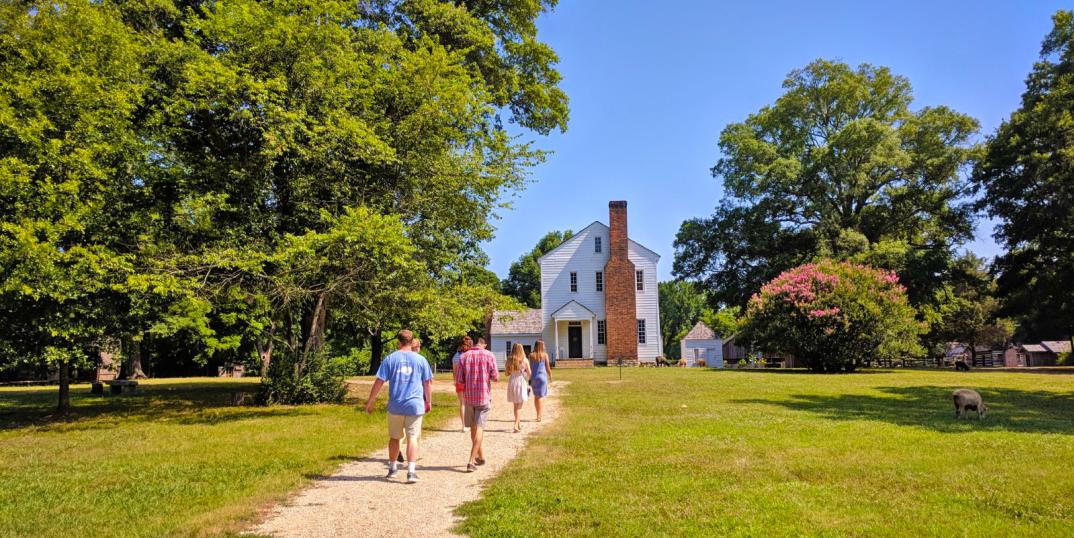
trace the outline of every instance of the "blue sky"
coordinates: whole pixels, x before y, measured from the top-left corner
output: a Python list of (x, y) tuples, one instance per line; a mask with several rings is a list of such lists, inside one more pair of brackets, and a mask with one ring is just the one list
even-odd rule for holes
[[(709, 170), (719, 158), (717, 140), (721, 129), (774, 101), (782, 92), (781, 83), (788, 72), (817, 58), (839, 59), (854, 65), (864, 62), (886, 66), (909, 78), (915, 92), (914, 108), (944, 104), (978, 119), (987, 135), (1018, 106), (1025, 78), (1038, 56), (1040, 42), (1051, 27), (1050, 15), (1067, 4), (1045, 1), (953, 1), (864, 3), (860, 2), (675, 2), (563, 0), (554, 12), (540, 19), (540, 37), (558, 51), (564, 88), (571, 100), (571, 119), (568, 132), (544, 137), (525, 135), (555, 153), (533, 171), (533, 182), (515, 201), (514, 209), (502, 211), (496, 238), (486, 246), (494, 272), (506, 277), (508, 266), (550, 229), (580, 229), (594, 220), (607, 221), (607, 201), (614, 199), (629, 200), (629, 236), (661, 254), (660, 279), (670, 278), (674, 237), (683, 219), (711, 215), (723, 191)], [(992, 223), (982, 222), (970, 249), (989, 258), (1000, 251), (991, 238)]]

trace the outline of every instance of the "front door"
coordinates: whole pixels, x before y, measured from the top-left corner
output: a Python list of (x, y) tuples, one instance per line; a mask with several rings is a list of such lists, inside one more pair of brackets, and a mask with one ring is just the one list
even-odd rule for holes
[(568, 329), (568, 339), (569, 349), (568, 358), (582, 358), (582, 328), (579, 326), (570, 326)]

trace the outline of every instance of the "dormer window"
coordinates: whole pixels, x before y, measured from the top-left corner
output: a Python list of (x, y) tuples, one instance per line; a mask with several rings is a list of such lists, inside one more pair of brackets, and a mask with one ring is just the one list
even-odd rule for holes
[(594, 238), (594, 252), (597, 253), (601, 253), (602, 251), (602, 237), (598, 236)]

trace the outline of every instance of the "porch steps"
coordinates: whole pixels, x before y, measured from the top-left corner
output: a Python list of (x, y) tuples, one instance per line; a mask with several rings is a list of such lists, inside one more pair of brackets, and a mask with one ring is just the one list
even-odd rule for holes
[(555, 368), (594, 368), (594, 363), (593, 359), (557, 359), (555, 362)]

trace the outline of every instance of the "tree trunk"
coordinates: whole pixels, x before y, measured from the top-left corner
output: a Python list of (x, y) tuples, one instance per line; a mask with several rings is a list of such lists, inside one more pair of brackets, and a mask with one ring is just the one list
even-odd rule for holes
[(376, 373), (380, 366), (383, 353), (383, 345), (382, 332), (378, 329), (371, 335), (371, 350), (370, 367), (371, 373)]
[(66, 415), (70, 409), (70, 365), (66, 360), (59, 364), (58, 378), (59, 386), (59, 390), (57, 410), (57, 414), (62, 415)]
[(261, 362), (260, 377), (267, 377), (269, 373), (269, 368), (271, 364), (274, 341), (274, 335), (275, 323), (270, 321), (269, 329), (265, 337), (265, 341), (263, 344), (260, 338), (256, 340), (257, 349)]
[(130, 372), (128, 377), (131, 379), (143, 379), (147, 377), (142, 368), (142, 363), (141, 340), (131, 340), (129, 350)]
[(315, 352), (323, 346), (325, 338), (325, 325), (327, 316), (328, 302), (326, 294), (321, 293), (316, 299), (312, 309), (303, 316), (303, 325), (304, 351), (306, 354)]

